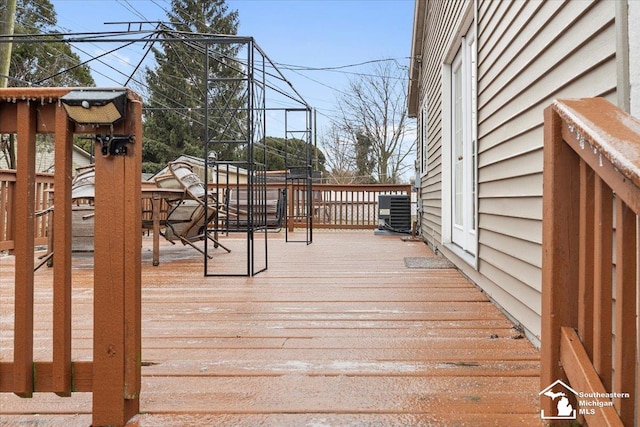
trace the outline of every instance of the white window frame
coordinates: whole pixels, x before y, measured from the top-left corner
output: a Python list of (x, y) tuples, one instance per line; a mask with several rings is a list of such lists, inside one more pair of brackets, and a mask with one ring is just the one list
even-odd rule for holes
[(423, 177), (428, 174), (428, 142), (426, 125), (425, 120), (427, 116), (424, 107), (420, 109), (419, 116), (419, 125), (418, 134), (420, 149), (420, 176)]

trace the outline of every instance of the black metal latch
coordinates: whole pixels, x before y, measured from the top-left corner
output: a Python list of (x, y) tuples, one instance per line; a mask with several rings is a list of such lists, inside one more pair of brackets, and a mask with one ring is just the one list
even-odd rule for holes
[(95, 140), (100, 143), (101, 150), (102, 156), (119, 155), (127, 155), (127, 144), (135, 142), (135, 135), (96, 135)]

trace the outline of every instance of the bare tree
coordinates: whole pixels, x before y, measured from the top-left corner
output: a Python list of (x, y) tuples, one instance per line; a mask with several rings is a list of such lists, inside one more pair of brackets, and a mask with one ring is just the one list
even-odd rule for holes
[(333, 122), (328, 132), (323, 136), (322, 143), (327, 160), (328, 169), (330, 169), (329, 178), (332, 183), (339, 184), (351, 184), (356, 181), (355, 166), (355, 147), (350, 136), (344, 132), (342, 128)]
[(357, 147), (353, 152), (359, 155), (359, 162), (371, 162), (373, 179), (380, 183), (398, 183), (405, 172), (412, 168), (413, 164), (409, 161), (415, 147), (415, 138), (410, 134), (407, 106), (406, 72), (394, 60), (376, 63), (371, 73), (361, 74), (355, 79), (350, 80), (347, 90), (339, 100), (339, 108), (341, 112), (341, 128), (350, 135), (352, 143)]

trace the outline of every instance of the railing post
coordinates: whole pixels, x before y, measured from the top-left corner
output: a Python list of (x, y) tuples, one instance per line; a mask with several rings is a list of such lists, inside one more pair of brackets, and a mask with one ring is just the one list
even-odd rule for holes
[(95, 261), (94, 278), (93, 425), (124, 425), (139, 409), (141, 351), (140, 344), (141, 306), (140, 302), (141, 264), (141, 157), (142, 138), (140, 118), (141, 110), (140, 102), (128, 99), (128, 127), (125, 132), (136, 136), (134, 143), (129, 145), (126, 155), (97, 156), (95, 172)]
[(72, 264), (71, 260), (72, 248), (72, 208), (71, 189), (73, 135), (70, 121), (63, 107), (58, 105), (55, 111), (55, 168), (54, 185), (55, 191), (54, 195), (53, 230), (48, 230), (51, 234), (55, 229), (58, 236), (54, 239), (50, 234), (53, 245), (53, 260), (55, 265), (53, 282), (54, 304), (56, 308), (53, 315), (53, 372), (54, 388), (59, 395), (70, 396), (72, 384), (71, 375), (71, 345), (72, 333), (71, 310), (72, 306), (71, 291)]
[(27, 101), (22, 101), (17, 104), (17, 116), (21, 118), (17, 122), (17, 138), (19, 147), (17, 151), (17, 164), (15, 192), (14, 230), (15, 264), (15, 307), (21, 307), (15, 310), (14, 362), (13, 382), (14, 386), (14, 392), (21, 397), (31, 397), (33, 392), (33, 353), (34, 291), (34, 217), (35, 203), (36, 111), (34, 103)]
[[(638, 278), (637, 261), (637, 216), (623, 201), (616, 198), (616, 253), (617, 257), (616, 274), (616, 310), (615, 314), (616, 336), (614, 370), (615, 374), (614, 384), (618, 391), (633, 393), (637, 385), (636, 381), (640, 375), (636, 362), (638, 355), (637, 343), (633, 338), (638, 338), (637, 317)], [(633, 398), (626, 399), (614, 398), (614, 403), (622, 421), (627, 425), (634, 425), (635, 403)]]
[[(542, 313), (541, 390), (558, 380), (567, 380), (560, 364), (560, 342), (562, 326), (577, 327), (578, 319), (575, 297), (578, 293), (579, 229), (579, 184), (580, 176), (578, 159), (572, 149), (563, 143), (561, 133), (562, 120), (552, 107), (545, 108), (544, 134), (543, 248), (542, 269)], [(541, 398), (542, 409), (547, 413), (551, 412), (551, 399)]]

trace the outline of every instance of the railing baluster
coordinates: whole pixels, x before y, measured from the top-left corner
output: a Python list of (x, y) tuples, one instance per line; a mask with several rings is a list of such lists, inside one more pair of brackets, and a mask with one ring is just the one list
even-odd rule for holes
[(344, 191), (341, 191), (337, 194), (339, 194), (339, 201), (338, 199), (339, 211), (338, 224), (342, 224), (343, 220), (344, 201), (343, 199)]
[[(16, 176), (16, 170), (0, 170), (0, 250), (14, 251), (14, 231), (15, 227), (14, 220), (14, 208)], [(43, 210), (49, 207), (50, 201), (47, 196), (47, 191), (53, 183), (53, 174), (36, 173), (35, 180), (35, 199), (34, 208), (37, 210)], [(36, 245), (47, 244), (48, 221), (47, 214), (36, 218), (34, 222), (34, 237)]]
[(8, 240), (7, 226), (6, 226), (8, 217), (7, 213), (7, 209), (11, 206), (13, 206), (9, 204), (9, 190), (10, 182), (6, 181), (0, 180), (0, 250), (4, 249), (2, 243), (4, 240)]
[(592, 309), (594, 305), (593, 277), (594, 265), (594, 172), (584, 161), (580, 161), (580, 203), (579, 232), (580, 236), (579, 245), (578, 308), (578, 333), (590, 358), (593, 356), (594, 313)]
[(612, 375), (611, 370), (612, 362), (612, 248), (613, 220), (612, 216), (613, 202), (613, 195), (610, 188), (598, 177), (595, 181), (594, 251), (594, 295), (593, 316), (595, 320), (594, 327), (594, 339), (593, 364), (607, 390), (611, 388)]
[[(7, 223), (6, 234), (13, 243), (11, 249), (15, 249), (14, 245), (15, 243), (15, 209), (9, 209), (7, 212)], [(15, 181), (8, 186), (7, 202), (7, 206), (14, 206), (16, 198), (16, 185)]]
[[(615, 317), (616, 327), (615, 362), (615, 391), (629, 393), (633, 396), (638, 376), (636, 369), (636, 343), (631, 338), (637, 336), (636, 324), (637, 270), (637, 234), (636, 223), (637, 217), (621, 199), (616, 197), (616, 313)], [(623, 399), (615, 398), (614, 403), (625, 425), (634, 425), (634, 399)]]

